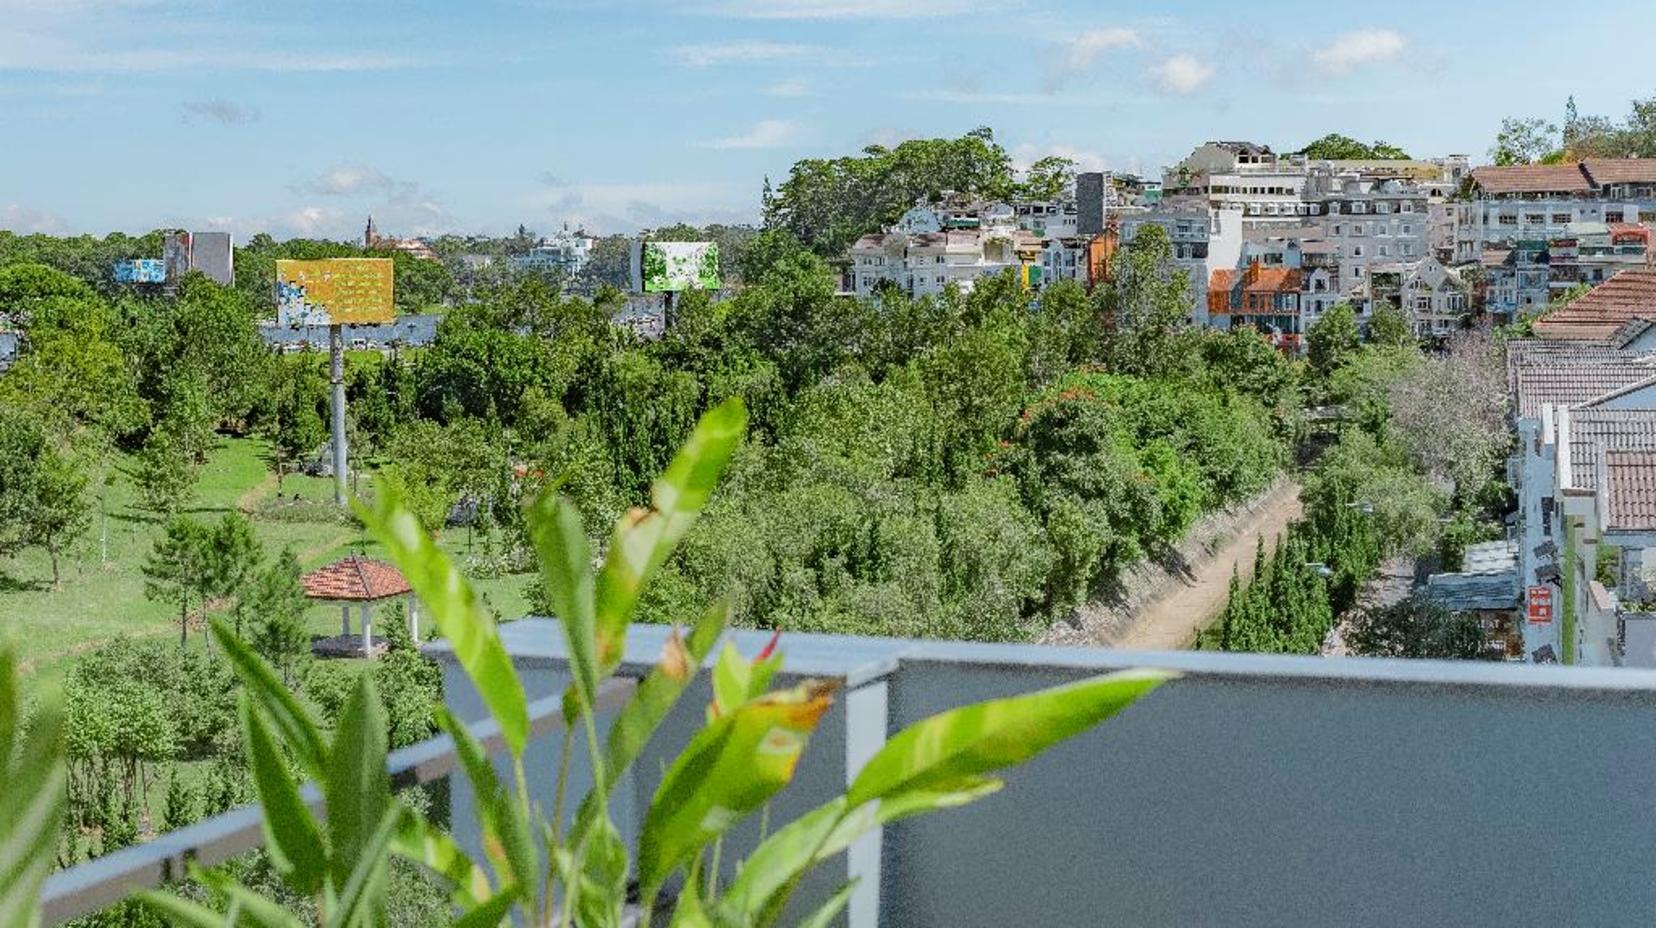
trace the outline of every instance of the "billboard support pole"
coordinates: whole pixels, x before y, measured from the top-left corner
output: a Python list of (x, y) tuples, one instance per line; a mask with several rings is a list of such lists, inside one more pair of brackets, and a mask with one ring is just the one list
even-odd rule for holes
[(347, 454), (345, 424), (344, 343), (342, 324), (329, 325), (330, 337), (331, 421), (332, 429), (332, 460), (335, 482), (335, 501), (338, 506), (343, 507), (347, 504)]

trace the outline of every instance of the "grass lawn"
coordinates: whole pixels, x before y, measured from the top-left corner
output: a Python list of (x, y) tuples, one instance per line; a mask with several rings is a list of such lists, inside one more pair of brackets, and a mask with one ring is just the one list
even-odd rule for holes
[[(50, 589), (50, 564), (43, 552), (31, 550), (0, 560), (0, 638), (16, 648), (24, 665), (25, 686), (34, 687), (61, 679), (72, 657), (119, 636), (178, 636), (177, 606), (146, 599), (141, 566), (160, 531), (158, 518), (142, 508), (127, 460), (121, 460), (106, 491), (105, 516), (94, 515), (91, 528), (76, 550), (63, 561), (61, 590)], [(207, 521), (237, 508), (250, 512), (270, 502), (277, 492), (277, 479), (269, 467), (265, 443), (251, 439), (224, 439), (210, 457), (185, 512)], [(269, 556), (291, 545), (306, 570), (355, 551), (378, 557), (380, 550), (352, 524), (318, 521), (279, 521), (255, 518), (253, 525)], [(530, 578), (528, 574), (474, 582), (489, 607), (508, 620), (527, 612), (524, 590)], [(332, 500), (332, 480), (291, 474), (282, 481), (282, 494), (316, 502)], [(336, 634), (340, 618), (337, 606), (316, 605), (307, 617), (315, 634)], [(443, 534), (440, 544), (464, 564), (467, 540), (465, 530), (453, 528)]]

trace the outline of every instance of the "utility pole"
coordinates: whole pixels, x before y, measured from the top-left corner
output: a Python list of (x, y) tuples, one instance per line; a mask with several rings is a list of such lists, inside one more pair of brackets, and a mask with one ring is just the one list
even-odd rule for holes
[(347, 503), (347, 455), (345, 421), (344, 340), (342, 324), (330, 324), (331, 423), (332, 427), (332, 461), (335, 483), (335, 498), (337, 506), (344, 507)]

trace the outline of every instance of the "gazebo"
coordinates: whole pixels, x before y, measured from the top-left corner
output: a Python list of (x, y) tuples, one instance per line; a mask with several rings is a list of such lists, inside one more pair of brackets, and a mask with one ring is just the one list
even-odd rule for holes
[[(353, 554), (303, 575), (301, 582), (307, 597), (313, 601), (339, 604), (341, 609), (342, 629), (339, 637), (316, 639), (312, 650), (319, 656), (377, 656), (372, 631), (372, 611), (375, 604), (398, 597), (405, 597), (411, 637), (418, 642), (418, 603), (407, 580), (395, 566), (389, 563)], [(354, 635), (351, 629), (351, 609), (354, 604), (360, 607), (362, 634)]]

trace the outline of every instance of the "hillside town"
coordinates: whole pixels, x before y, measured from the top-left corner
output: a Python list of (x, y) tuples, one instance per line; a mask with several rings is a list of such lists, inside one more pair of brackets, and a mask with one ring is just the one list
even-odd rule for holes
[(1643, 925), (1656, 913), (1656, 741), (1656, 92), (1639, 36), (1656, 35), (1656, 6), (1258, 4), (1226, 16), (1193, 4), (872, 0), (233, 4), (181, 0), (25, 2), (0, 7), (0, 584), (0, 928), (845, 928)]

